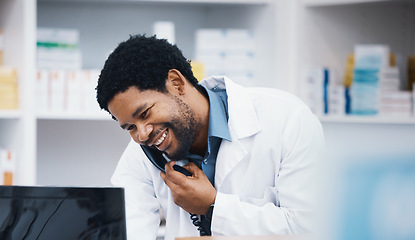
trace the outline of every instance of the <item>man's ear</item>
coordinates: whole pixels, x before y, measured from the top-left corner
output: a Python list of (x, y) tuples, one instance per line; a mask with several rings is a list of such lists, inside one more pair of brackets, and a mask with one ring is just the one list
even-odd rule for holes
[(167, 90), (175, 92), (181, 95), (185, 94), (187, 81), (185, 77), (179, 71), (175, 69), (170, 69), (166, 80), (166, 86)]

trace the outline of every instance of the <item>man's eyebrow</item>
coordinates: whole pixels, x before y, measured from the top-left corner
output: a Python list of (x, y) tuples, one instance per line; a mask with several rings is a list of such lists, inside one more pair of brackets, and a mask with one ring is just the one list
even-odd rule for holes
[(134, 118), (147, 107), (147, 104), (142, 104), (144, 105), (139, 106), (136, 110), (132, 115), (132, 118)]
[[(139, 106), (132, 115), (132, 118), (134, 118), (142, 111), (147, 107), (147, 104), (146, 104)], [(120, 126), (121, 128), (125, 130), (128, 125), (129, 124), (124, 124)]]

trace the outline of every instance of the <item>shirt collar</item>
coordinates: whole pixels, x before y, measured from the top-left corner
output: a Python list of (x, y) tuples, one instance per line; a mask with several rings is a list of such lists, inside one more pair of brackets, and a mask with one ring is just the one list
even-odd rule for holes
[[(209, 115), (209, 120), (208, 137), (214, 137), (221, 138), (226, 140), (231, 141), (228, 125), (227, 103), (225, 97), (226, 99), (226, 94), (225, 90), (221, 90), (224, 92), (215, 92), (209, 89), (205, 88), (208, 95), (210, 104)], [(223, 94), (224, 98), (221, 98), (220, 94)]]

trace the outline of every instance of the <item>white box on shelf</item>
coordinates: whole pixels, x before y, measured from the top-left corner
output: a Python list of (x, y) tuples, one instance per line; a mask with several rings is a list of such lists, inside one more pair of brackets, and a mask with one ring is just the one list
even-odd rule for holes
[(82, 56), (79, 47), (79, 32), (77, 29), (57, 28), (52, 28), (39, 27), (37, 30), (37, 65), (38, 69), (59, 69), (63, 70), (68, 69), (80, 69), (82, 65)]
[(41, 43), (54, 44), (65, 44), (70, 45), (65, 47), (69, 47), (73, 45), (77, 45), (79, 42), (79, 32), (77, 29), (63, 28), (56, 28), (38, 27), (37, 30), (37, 42)]
[(48, 100), (48, 111), (55, 112), (63, 112), (64, 110), (65, 85), (65, 71), (61, 70), (51, 70), (49, 73)]
[(253, 32), (247, 29), (226, 29), (225, 33), (225, 48), (228, 53), (231, 52), (248, 52), (252, 53), (255, 51), (254, 48), (255, 47), (254, 36)]
[(101, 112), (98, 104), (96, 98), (96, 94), (95, 87), (96, 89), (98, 79), (100, 74), (100, 70), (94, 69), (83, 70), (83, 79), (81, 89), (82, 89), (81, 96), (82, 101), (83, 105), (81, 106), (83, 111), (90, 113), (96, 113)]
[(345, 96), (345, 89), (344, 85), (340, 84), (330, 84), (328, 88), (328, 114), (332, 115), (341, 116), (345, 115), (345, 103), (346, 105)]
[(325, 71), (324, 67), (308, 67), (304, 72), (304, 78), (303, 76), (304, 82), (299, 87), (301, 92), (300, 96), (303, 100), (310, 108), (314, 114), (319, 115), (323, 115), (325, 111), (324, 106), (325, 108), (324, 95), (324, 86), (325, 82), (324, 71)]
[(254, 62), (255, 64), (254, 40), (254, 36), (253, 32), (247, 29), (199, 29), (196, 33), (196, 48), (195, 52), (196, 60), (202, 62), (205, 66), (205, 70), (206, 76), (219, 75), (225, 75), (242, 84), (251, 85), (255, 81)]
[(226, 41), (226, 31), (223, 29), (198, 29), (196, 32), (196, 53), (203, 53), (207, 52), (214, 53), (222, 53), (225, 51)]
[(379, 76), (379, 82), (380, 90), (383, 91), (399, 91), (400, 89), (401, 82), (400, 78), (399, 69), (398, 67), (383, 67), (380, 69)]
[(65, 110), (69, 112), (80, 112), (81, 110), (81, 89), (83, 78), (82, 80), (83, 76), (82, 71), (75, 70), (71, 70), (66, 72), (65, 85)]
[(238, 83), (245, 86), (255, 86), (254, 76), (252, 73), (245, 71), (229, 71), (229, 70), (225, 72), (225, 76), (229, 77), (229, 78)]
[(158, 21), (153, 24), (153, 31), (157, 38), (160, 39), (165, 39), (172, 44), (175, 44), (175, 25), (173, 22), (169, 21)]
[(47, 70), (38, 70), (37, 72), (36, 85), (36, 107), (38, 112), (46, 112), (48, 109), (48, 99), (49, 71)]
[(81, 69), (82, 65), (82, 58), (81, 51), (77, 49), (77, 50), (52, 49), (39, 49), (38, 47), (37, 54), (37, 69), (51, 69), (72, 70)]
[(392, 90), (383, 90), (380, 92), (379, 115), (397, 116), (412, 116), (412, 92), (408, 91), (400, 91), (399, 88)]
[(225, 74), (225, 60), (224, 56), (220, 54), (210, 53), (199, 53), (197, 57), (197, 61), (200, 62), (204, 64), (205, 72), (206, 77), (214, 75), (221, 75)]
[(248, 52), (244, 51), (240, 51), (236, 52), (228, 53), (225, 56), (224, 61), (224, 65), (225, 71), (247, 71), (252, 72), (254, 71), (253, 67), (254, 63), (254, 55)]
[(389, 66), (389, 62), (390, 52), (389, 46), (385, 45), (369, 44), (362, 44), (360, 45), (355, 45), (354, 49), (355, 61), (355, 68), (360, 69), (378, 69)]

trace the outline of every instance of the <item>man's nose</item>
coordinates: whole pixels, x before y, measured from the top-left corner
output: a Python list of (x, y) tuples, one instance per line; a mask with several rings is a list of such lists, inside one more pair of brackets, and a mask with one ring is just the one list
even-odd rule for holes
[(153, 126), (150, 124), (141, 124), (137, 125), (137, 137), (140, 142), (145, 142), (150, 139), (150, 134), (153, 130)]

